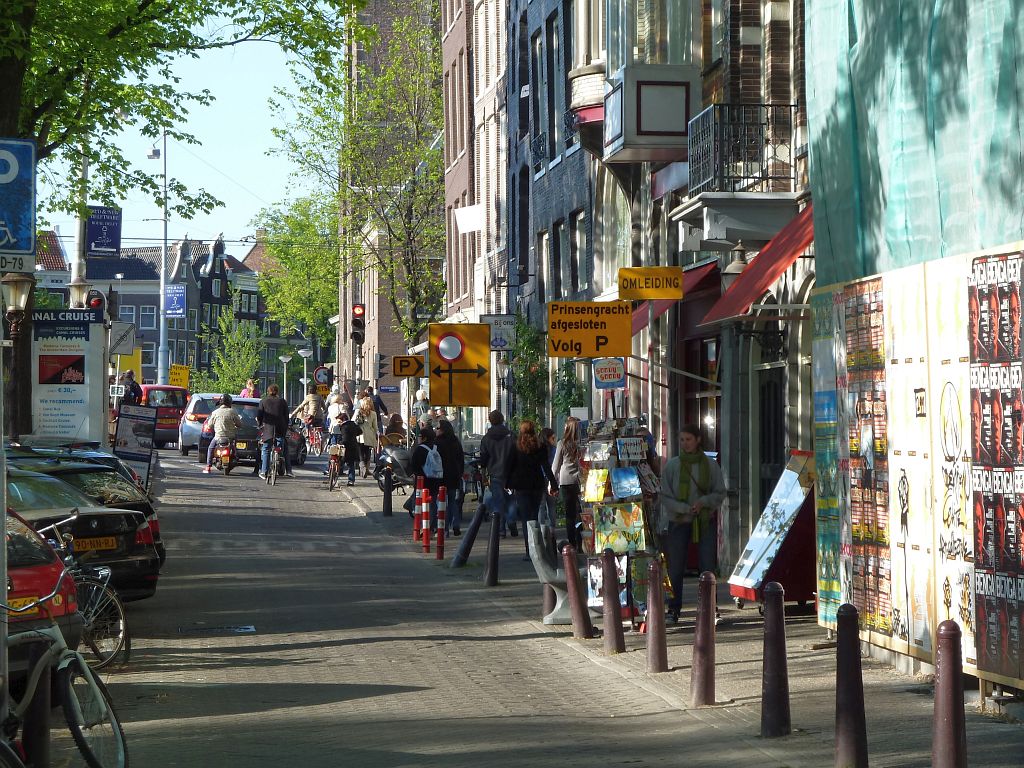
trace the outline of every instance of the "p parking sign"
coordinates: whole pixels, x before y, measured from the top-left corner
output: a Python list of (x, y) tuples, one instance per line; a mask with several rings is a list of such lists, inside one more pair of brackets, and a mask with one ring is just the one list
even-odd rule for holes
[(34, 272), (35, 230), (35, 145), (32, 141), (13, 139), (0, 139), (0, 272)]

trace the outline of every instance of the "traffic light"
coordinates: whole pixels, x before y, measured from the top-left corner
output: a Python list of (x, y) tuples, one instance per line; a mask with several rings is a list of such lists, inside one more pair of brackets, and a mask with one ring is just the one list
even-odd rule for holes
[(360, 345), (364, 344), (365, 334), (365, 305), (361, 303), (357, 304), (353, 304), (351, 310), (351, 328), (350, 337), (355, 344)]
[(389, 369), (390, 361), (387, 356), (378, 352), (376, 355), (376, 379), (379, 380), (389, 375)]
[(107, 319), (107, 299), (105, 295), (102, 291), (96, 289), (92, 289), (88, 291), (85, 303), (85, 308), (92, 310), (99, 310), (102, 318), (105, 320)]

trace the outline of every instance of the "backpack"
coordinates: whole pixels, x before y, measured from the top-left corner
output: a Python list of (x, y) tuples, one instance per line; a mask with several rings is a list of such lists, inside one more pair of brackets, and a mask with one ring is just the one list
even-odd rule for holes
[(433, 479), (439, 479), (443, 478), (443, 466), (441, 457), (436, 446), (429, 446), (427, 454), (424, 463), (424, 476)]

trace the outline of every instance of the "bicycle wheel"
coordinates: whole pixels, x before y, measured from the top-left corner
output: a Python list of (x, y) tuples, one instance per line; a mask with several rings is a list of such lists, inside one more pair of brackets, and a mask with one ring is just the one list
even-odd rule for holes
[(333, 491), (337, 483), (338, 479), (337, 462), (332, 459), (329, 459), (328, 475), (328, 480), (329, 490)]
[(268, 481), (272, 486), (276, 485), (278, 473), (279, 453), (275, 450), (271, 458), (271, 465), (268, 472)]
[(93, 669), (99, 669), (111, 663), (118, 654), (126, 648), (127, 628), (124, 606), (114, 591), (107, 585), (94, 579), (80, 577), (76, 579), (78, 608), (85, 622), (82, 641), (92, 654), (86, 657), (88, 662)]
[(61, 695), (61, 703), (68, 726), (82, 756), (91, 768), (127, 768), (128, 756), (124, 732), (115, 712), (108, 692), (100, 679), (89, 670), (78, 655), (58, 672), (58, 684)]
[(0, 768), (25, 768), (25, 765), (16, 752), (6, 741), (0, 741)]

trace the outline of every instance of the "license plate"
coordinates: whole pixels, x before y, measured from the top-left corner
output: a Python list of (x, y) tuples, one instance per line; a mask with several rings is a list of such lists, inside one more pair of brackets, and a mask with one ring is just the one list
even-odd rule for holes
[[(40, 598), (33, 596), (27, 597), (15, 598), (8, 600), (10, 608), (20, 608), (37, 601)], [(18, 613), (11, 612), (10, 615), (23, 617), (35, 614), (39, 612), (39, 605), (29, 610)]]
[(247, 443), (243, 441), (244, 442), (238, 442), (236, 443), (236, 447), (241, 450), (243, 450), (247, 448)]
[(117, 541), (115, 537), (94, 537), (90, 538), (76, 538), (73, 543), (74, 549), (79, 552), (98, 550), (109, 550), (117, 548)]

